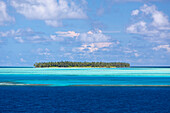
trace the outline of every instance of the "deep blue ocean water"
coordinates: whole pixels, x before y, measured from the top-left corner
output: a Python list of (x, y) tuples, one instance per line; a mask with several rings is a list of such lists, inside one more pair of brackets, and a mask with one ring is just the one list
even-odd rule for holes
[(131, 112), (140, 113), (170, 113), (170, 87), (66, 87), (43, 87), (35, 86), (37, 87), (15, 86), (0, 86), (0, 113), (6, 112), (10, 112), (9, 113), (13, 112), (36, 113), (52, 113), (56, 112), (77, 113), (87, 112), (92, 113), (110, 113), (108, 112), (115, 113), (113, 112), (120, 113), (133, 113)]

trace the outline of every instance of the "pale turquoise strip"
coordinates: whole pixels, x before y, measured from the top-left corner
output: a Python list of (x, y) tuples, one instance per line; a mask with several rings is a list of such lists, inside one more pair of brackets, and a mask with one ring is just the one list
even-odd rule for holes
[(170, 68), (112, 68), (114, 69), (106, 68), (0, 68), (0, 76), (9, 75), (22, 75), (20, 76), (29, 75), (72, 75), (83, 76), (81, 75), (92, 76), (94, 75), (99, 76), (110, 76), (132, 77), (152, 77), (170, 77)]

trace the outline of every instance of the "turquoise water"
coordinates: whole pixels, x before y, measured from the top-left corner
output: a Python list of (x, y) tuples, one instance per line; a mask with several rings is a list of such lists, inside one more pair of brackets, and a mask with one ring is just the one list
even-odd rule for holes
[(8, 85), (12, 83), (17, 84), (28, 84), (26, 85), (33, 84), (43, 84), (53, 86), (60, 86), (81, 85), (170, 85), (170, 68), (0, 68), (0, 85)]

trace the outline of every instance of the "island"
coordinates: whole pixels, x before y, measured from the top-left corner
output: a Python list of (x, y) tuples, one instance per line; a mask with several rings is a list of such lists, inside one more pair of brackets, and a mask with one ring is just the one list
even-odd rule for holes
[(94, 68), (115, 68), (119, 67), (117, 68), (122, 67), (130, 67), (130, 64), (129, 63), (119, 62), (74, 62), (66, 61), (63, 61), (59, 62), (41, 62), (37, 63), (37, 61), (34, 65), (34, 67), (39, 68), (47, 68), (52, 67), (50, 68), (55, 67), (71, 67), (69, 68), (74, 67), (79, 67)]

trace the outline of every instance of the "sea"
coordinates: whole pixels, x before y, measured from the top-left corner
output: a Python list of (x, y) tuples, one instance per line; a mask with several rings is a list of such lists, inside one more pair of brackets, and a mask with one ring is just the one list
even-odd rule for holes
[(0, 67), (0, 113), (16, 113), (20, 112), (27, 113), (170, 113), (170, 67), (141, 67), (119, 68), (44, 68), (22, 67)]

